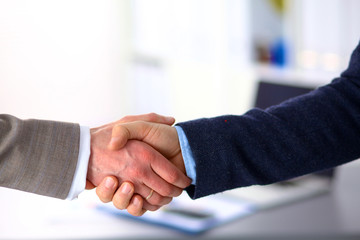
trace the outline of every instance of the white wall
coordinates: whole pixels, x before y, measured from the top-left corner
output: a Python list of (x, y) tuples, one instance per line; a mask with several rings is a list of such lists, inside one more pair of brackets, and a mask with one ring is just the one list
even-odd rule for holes
[(125, 81), (126, 71), (126, 63), (129, 50), (127, 23), (122, 20), (127, 17), (129, 5), (128, 1), (63, 0), (57, 1), (37, 0), (33, 1), (9, 0), (1, 0), (0, 5), (0, 112), (12, 114), (22, 118), (40, 118), (79, 122), (88, 125), (94, 125), (118, 118), (125, 114), (128, 109)]
[[(298, 56), (299, 66), (304, 69), (308, 68), (322, 70), (341, 72), (347, 67), (350, 55), (359, 42), (360, 38), (360, 17), (357, 10), (360, 8), (360, 1), (356, 0), (301, 0), (292, 0), (294, 13), (296, 12), (298, 18), (293, 27), (297, 29), (294, 33), (296, 37)], [(305, 52), (306, 58), (301, 61), (302, 56)]]
[[(223, 114), (241, 114), (251, 106), (253, 90), (253, 71), (250, 66), (249, 1), (225, 0), (156, 0), (152, 1), (142, 0), (136, 0), (133, 5), (134, 51), (136, 58), (135, 65), (144, 65), (135, 69), (147, 72), (140, 74), (134, 74), (138, 77), (131, 80), (134, 91), (142, 94), (133, 95), (133, 102), (137, 102), (134, 110), (140, 112), (146, 112), (161, 108), (164, 113), (175, 116), (178, 121), (183, 121), (201, 117), (210, 117)], [(135, 89), (141, 85), (152, 91), (139, 91)], [(151, 61), (157, 63), (152, 65)]]
[[(248, 109), (252, 104), (254, 88), (255, 70), (250, 66), (251, 38), (250, 0), (150, 0), (107, 0), (103, 1), (85, 0), (36, 0), (32, 1), (18, 0), (0, 0), (0, 112), (12, 114), (24, 118), (44, 118), (78, 122), (92, 126), (116, 119), (127, 114), (142, 113), (154, 111), (164, 114), (174, 115), (179, 120), (230, 113), (240, 114)], [(291, 0), (292, 6), (286, 25), (294, 41), (296, 54), (309, 50), (321, 56), (334, 52), (348, 59), (349, 52), (360, 38), (359, 18), (355, 10), (359, 8), (360, 1), (354, 0), (305, 0)], [(157, 67), (149, 65), (140, 65), (149, 58), (158, 62)], [(331, 77), (324, 76), (330, 81)]]

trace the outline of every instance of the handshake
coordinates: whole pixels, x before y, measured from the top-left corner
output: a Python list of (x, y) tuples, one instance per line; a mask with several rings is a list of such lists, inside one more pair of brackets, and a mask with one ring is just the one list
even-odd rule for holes
[(96, 192), (101, 201), (106, 202), (113, 202), (114, 206), (120, 209), (126, 209), (131, 214), (135, 216), (140, 216), (148, 210), (154, 211), (171, 202), (172, 198), (178, 196), (182, 193), (183, 189), (190, 185), (191, 180), (187, 177), (177, 133), (176, 129), (171, 126), (175, 123), (175, 118), (161, 116), (153, 113), (151, 114), (125, 117), (118, 121), (96, 128), (90, 129), (91, 139), (91, 151), (88, 168), (86, 184), (86, 189), (91, 189), (97, 187)]

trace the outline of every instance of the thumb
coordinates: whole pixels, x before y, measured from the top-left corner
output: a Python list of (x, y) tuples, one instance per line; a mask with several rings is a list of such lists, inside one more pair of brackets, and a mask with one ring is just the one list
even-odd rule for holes
[(120, 149), (126, 145), (127, 141), (131, 139), (142, 140), (146, 137), (149, 132), (152, 126), (148, 123), (138, 121), (140, 122), (135, 122), (120, 124), (115, 125), (112, 130), (112, 137), (107, 147), (111, 150), (116, 150)]

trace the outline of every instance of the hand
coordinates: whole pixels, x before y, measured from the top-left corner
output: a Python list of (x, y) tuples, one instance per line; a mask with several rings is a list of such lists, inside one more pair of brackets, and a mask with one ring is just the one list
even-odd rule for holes
[[(129, 115), (124, 117), (119, 120), (102, 126), (97, 128), (99, 128), (112, 127), (118, 124), (129, 122), (140, 121), (152, 122), (157, 123), (165, 124), (170, 126), (174, 124), (175, 120), (173, 117), (168, 117), (156, 114), (157, 113), (148, 113), (150, 114), (136, 115)], [(90, 181), (86, 180), (86, 189), (92, 189), (96, 187)]]
[[(118, 151), (112, 151), (107, 149), (107, 144), (110, 140), (113, 126), (123, 121), (118, 121), (113, 124), (109, 124), (99, 128), (91, 129), (91, 154), (89, 163), (87, 189), (99, 185), (102, 180), (107, 176), (113, 175), (117, 177), (111, 179), (114, 180), (102, 183), (115, 189), (117, 186), (117, 182), (130, 181), (135, 185), (133, 187), (131, 183), (123, 184), (123, 186), (128, 186), (124, 189), (129, 191), (127, 192), (139, 194), (131, 199), (131, 204), (136, 204), (137, 199), (143, 199), (139, 196), (147, 197), (153, 188), (154, 192), (152, 196), (146, 203), (140, 201), (139, 205), (144, 204), (144, 209), (151, 210), (155, 210), (171, 201), (171, 197), (180, 195), (182, 189), (190, 184), (190, 180), (166, 159), (148, 145), (144, 143), (136, 141), (129, 141), (124, 148)], [(152, 120), (160, 115), (151, 114), (153, 115), (143, 115), (142, 117), (146, 116), (144, 120)], [(101, 194), (104, 188), (99, 188), (97, 192)], [(118, 207), (123, 209), (126, 205), (121, 205), (118, 203)], [(102, 200), (106, 201), (110, 200), (105, 196)], [(133, 116), (128, 118), (128, 120), (132, 118), (140, 118)], [(120, 196), (120, 191), (124, 188), (120, 188), (118, 196)], [(115, 196), (113, 201), (117, 202)], [(136, 192), (133, 191), (135, 186)]]
[(139, 140), (148, 144), (154, 148), (167, 158), (171, 162), (176, 166), (184, 173), (186, 173), (185, 167), (182, 156), (181, 151), (180, 145), (177, 132), (175, 128), (168, 125), (151, 122), (143, 121), (137, 121), (133, 122), (123, 123), (118, 123), (114, 125), (112, 132), (112, 137), (110, 142), (108, 148), (112, 150), (118, 150), (125, 146), (129, 139)]
[[(135, 139), (143, 141), (151, 145), (177, 166), (181, 171), (185, 173), (185, 167), (183, 161), (179, 142), (176, 129), (167, 125), (150, 123), (142, 121), (122, 124), (116, 124), (113, 129), (112, 135), (112, 139), (108, 147), (113, 150), (121, 149), (126, 144), (129, 139)], [(130, 194), (125, 194), (121, 191), (117, 191), (117, 192), (109, 190), (106, 192), (106, 187), (101, 187), (97, 194), (101, 198), (111, 199), (113, 196), (113, 202), (116, 207), (121, 208), (128, 206), (128, 212), (136, 216), (144, 214), (143, 203), (146, 207), (146, 202), (139, 196), (135, 194), (132, 199), (133, 189)]]

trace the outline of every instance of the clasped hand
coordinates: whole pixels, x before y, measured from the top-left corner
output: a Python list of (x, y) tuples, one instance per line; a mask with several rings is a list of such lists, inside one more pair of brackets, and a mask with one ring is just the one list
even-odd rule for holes
[(185, 174), (185, 170), (180, 147), (176, 130), (172, 125), (175, 120), (170, 117), (166, 117), (151, 113), (151, 114), (125, 117), (119, 121), (96, 128), (91, 129), (91, 152), (89, 163), (86, 188), (90, 189), (97, 187), (96, 192), (99, 198), (104, 202), (113, 202), (114, 206), (120, 209), (126, 209), (131, 214), (135, 216), (140, 216), (148, 210), (154, 211), (171, 202), (172, 198), (180, 195), (183, 189), (190, 185), (191, 181)]

